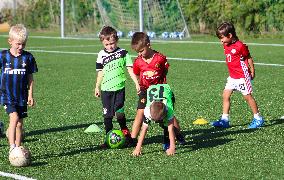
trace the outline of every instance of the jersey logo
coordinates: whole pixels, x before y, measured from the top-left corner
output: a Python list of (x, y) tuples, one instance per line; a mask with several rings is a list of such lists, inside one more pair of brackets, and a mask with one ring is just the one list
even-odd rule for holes
[(19, 69), (5, 68), (4, 70), (4, 74), (18, 74), (25, 75), (26, 73), (26, 69)]
[(232, 49), (231, 52), (233, 54), (237, 53), (236, 52), (236, 49)]
[(158, 62), (155, 66), (156, 68), (160, 68), (161, 66)]
[(142, 102), (144, 104), (146, 101), (145, 97), (144, 99), (143, 97), (141, 100), (141, 104)]

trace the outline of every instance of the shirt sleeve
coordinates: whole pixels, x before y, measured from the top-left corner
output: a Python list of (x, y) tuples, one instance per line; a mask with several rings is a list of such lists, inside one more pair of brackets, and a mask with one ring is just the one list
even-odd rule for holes
[(250, 53), (247, 45), (245, 44), (244, 43), (241, 47), (240, 51), (243, 57), (246, 59), (249, 57), (250, 57)]
[(99, 52), (98, 55), (96, 62), (96, 71), (101, 71), (103, 69), (103, 65), (101, 52)]
[(27, 74), (31, 74), (37, 72), (38, 72), (37, 64), (36, 63), (35, 59), (32, 54), (30, 54), (29, 59), (29, 65), (27, 70)]
[(133, 62), (129, 54), (130, 53), (126, 53), (125, 57), (126, 61), (126, 67), (133, 67)]
[(138, 65), (138, 61), (137, 58), (134, 62), (133, 67), (133, 71), (135, 75), (140, 75), (140, 69)]

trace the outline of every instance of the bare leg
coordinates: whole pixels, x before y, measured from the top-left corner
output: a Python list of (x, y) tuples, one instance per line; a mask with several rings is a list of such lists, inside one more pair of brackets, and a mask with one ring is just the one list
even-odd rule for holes
[(15, 142), (16, 146), (21, 146), (22, 139), (23, 137), (22, 138), (23, 134), (22, 136), (23, 130), (22, 132), (23, 126), (23, 119), (19, 119), (19, 120), (16, 127), (16, 131)]
[(16, 131), (17, 123), (19, 122), (18, 113), (16, 112), (11, 113), (9, 114), (10, 120), (8, 130), (8, 137), (9, 145), (13, 145), (17, 143), (15, 142), (16, 138)]
[(223, 114), (229, 114), (230, 108), (230, 97), (233, 91), (231, 90), (226, 90), (226, 88), (223, 92)]
[(136, 115), (136, 116), (133, 123), (132, 128), (131, 137), (133, 138), (137, 138), (138, 135), (140, 131), (142, 125), (144, 113), (144, 109), (138, 109)]
[(258, 107), (256, 102), (252, 95), (250, 93), (249, 95), (245, 95), (243, 96), (244, 98), (247, 102), (251, 109), (253, 113), (253, 114), (257, 114), (259, 111), (258, 112)]

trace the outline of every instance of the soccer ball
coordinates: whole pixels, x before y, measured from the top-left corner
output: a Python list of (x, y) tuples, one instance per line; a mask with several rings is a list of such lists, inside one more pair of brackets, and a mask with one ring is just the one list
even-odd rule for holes
[(113, 149), (118, 148), (122, 148), (125, 144), (125, 137), (122, 131), (120, 130), (112, 130), (108, 132), (106, 136), (106, 143), (109, 147)]
[(16, 147), (10, 152), (9, 156), (9, 160), (12, 166), (21, 167), (27, 166), (31, 164), (31, 155), (30, 151), (26, 148), (22, 146), (18, 146), (20, 147)]

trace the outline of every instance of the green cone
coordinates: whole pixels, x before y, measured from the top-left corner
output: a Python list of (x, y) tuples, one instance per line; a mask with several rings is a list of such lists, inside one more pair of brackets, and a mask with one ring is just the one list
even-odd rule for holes
[(101, 132), (103, 130), (95, 124), (90, 125), (84, 132), (87, 133)]

